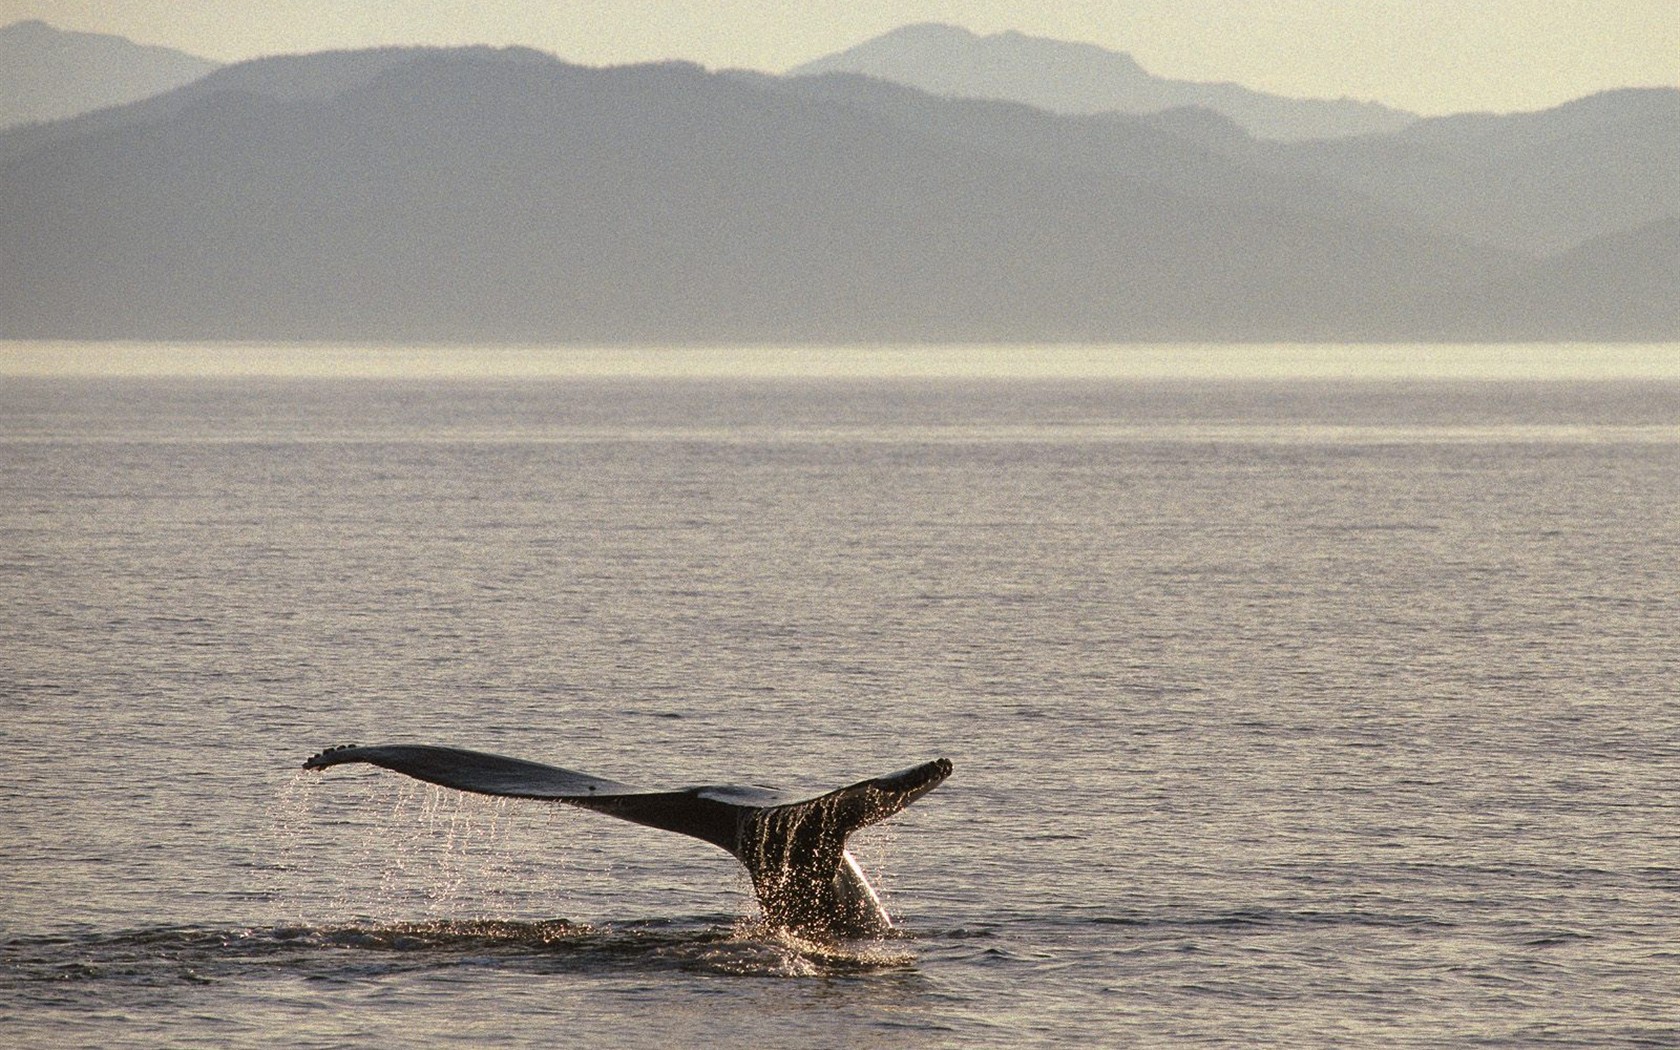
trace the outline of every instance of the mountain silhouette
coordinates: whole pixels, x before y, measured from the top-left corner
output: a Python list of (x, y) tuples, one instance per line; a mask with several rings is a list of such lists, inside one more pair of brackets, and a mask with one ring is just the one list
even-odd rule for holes
[(120, 36), (60, 30), (36, 19), (0, 26), (0, 128), (62, 118), (155, 95), (186, 84), (216, 69), (218, 63), (173, 49), (136, 44)]
[(1416, 116), (1371, 102), (1289, 98), (1255, 91), (1233, 83), (1206, 83), (1176, 80), (1148, 74), (1131, 56), (1086, 43), (1057, 41), (1009, 31), (983, 37), (958, 26), (928, 23), (902, 27), (853, 47), (792, 68), (790, 77), (839, 72), (866, 74), (943, 96), (1012, 100), (1060, 113), (1085, 114), (1111, 111), (1142, 115), (1186, 107), (1200, 107), (1222, 114), (1255, 136), (1288, 141), (1395, 131), (1414, 121)]
[(1423, 120), (1395, 134), (1296, 144), (1226, 142), (1220, 146), (1231, 157), (1333, 182), (1416, 218), (1428, 228), (1490, 244), (1554, 255), (1592, 238), (1633, 230), (1680, 212), (1680, 88), (1644, 88), (1603, 92), (1540, 112), (1503, 115), (1469, 114)]
[(1277, 98), (1230, 85), (1193, 84), (1152, 77), (1130, 57), (1091, 45), (1042, 39), (1009, 32), (983, 37), (953, 25), (911, 25), (789, 71), (792, 77), (841, 71), (856, 73), (946, 96), (1016, 101), (1063, 113), (1125, 112), (1147, 115), (1149, 124), (1228, 156), (1249, 171), (1287, 172), (1345, 189), (1403, 224), (1518, 251), (1555, 255), (1589, 239), (1632, 230), (1680, 211), (1680, 88), (1634, 88), (1603, 92), (1547, 110), (1512, 114), (1475, 113), (1423, 119), (1379, 106)]
[[(595, 70), (522, 49), (467, 48), (328, 53), (236, 65), (165, 96), (55, 124), (0, 134), (0, 337), (593, 342), (597, 343), (1548, 338), (1592, 328), (1576, 290), (1630, 287), (1634, 314), (1615, 318), (1615, 331), (1673, 338), (1670, 303), (1619, 272), (1615, 250), (1549, 260), (1444, 234), (1336, 182), (1228, 152), (1155, 121), (1112, 114), (1070, 118), (1011, 103), (948, 100), (860, 77), (789, 78), (711, 73), (685, 62)], [(1659, 254), (1668, 242), (1657, 225), (1646, 247)], [(1561, 289), (1545, 299), (1529, 293), (1545, 280)]]
[[(12, 129), (0, 136), (0, 164), (53, 143), (90, 136), (99, 133), (159, 124), (174, 120), (190, 109), (216, 97), (246, 95), (278, 102), (327, 101), (351, 89), (364, 85), (386, 70), (436, 52), (436, 48), (412, 47), (382, 48), (261, 57), (220, 68), (179, 88), (118, 107), (87, 112), (67, 119)], [(538, 51), (522, 51), (527, 57), (540, 56)]]
[(1558, 318), (1555, 336), (1585, 340), (1618, 339), (1633, 341), (1674, 340), (1680, 333), (1680, 218), (1670, 216), (1633, 230), (1598, 237), (1548, 260), (1517, 287), (1504, 288), (1494, 294), (1519, 309), (1548, 311)]

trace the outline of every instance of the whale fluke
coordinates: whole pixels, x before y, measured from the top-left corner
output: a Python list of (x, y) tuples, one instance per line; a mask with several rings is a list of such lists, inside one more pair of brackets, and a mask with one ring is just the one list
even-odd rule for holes
[(876, 935), (892, 926), (884, 907), (845, 845), (851, 832), (891, 816), (944, 781), (953, 769), (949, 760), (942, 758), (812, 797), (798, 797), (755, 786), (715, 785), (664, 791), (646, 789), (540, 763), (460, 749), (419, 745), (351, 746), (330, 748), (307, 759), (303, 768), (315, 770), (348, 763), (368, 763), (448, 788), (489, 795), (559, 802), (615, 816), (628, 821), (701, 839), (730, 852), (747, 868), (766, 920), (774, 925), (831, 936)]

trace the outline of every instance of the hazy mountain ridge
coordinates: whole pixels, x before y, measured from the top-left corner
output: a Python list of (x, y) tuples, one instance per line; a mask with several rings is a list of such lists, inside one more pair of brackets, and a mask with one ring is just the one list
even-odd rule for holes
[[(1182, 196), (1212, 200), (1241, 200), (1253, 206), (1339, 218), (1360, 223), (1417, 224), (1409, 213), (1391, 213), (1367, 195), (1310, 173), (1287, 170), (1248, 150), (1253, 140), (1225, 118), (1203, 109), (1175, 110), (1139, 118), (1121, 114), (1059, 115), (1017, 102), (979, 99), (950, 99), (859, 74), (836, 73), (778, 79), (760, 76), (759, 83), (826, 101), (856, 107), (915, 132), (959, 140), (970, 146), (1028, 161), (1087, 170), (1108, 179), (1152, 184)], [(1227, 148), (1232, 141), (1241, 142), (1242, 149)]]
[[(424, 56), (445, 53), (446, 49), (427, 47), (396, 47), (360, 50), (330, 51), (310, 54), (266, 56), (223, 67), (177, 89), (122, 105), (82, 114), (50, 123), (13, 129), (0, 134), (0, 165), (42, 146), (98, 132), (169, 120), (205, 101), (221, 95), (246, 95), (278, 101), (327, 100), (371, 81), (382, 72)], [(506, 49), (496, 52), (529, 60), (547, 60), (553, 57), (530, 49)], [(461, 53), (494, 52), (489, 47), (455, 49)]]
[[(531, 51), (475, 49), (295, 55), (289, 67), (251, 63), (167, 96), (63, 124), (0, 135), (0, 337), (612, 342), (1507, 338), (1679, 336), (1658, 289), (1618, 316), (1586, 318), (1571, 288), (1624, 286), (1612, 251), (1549, 264), (1413, 229), (1337, 185), (1233, 156), (1149, 122), (1112, 115), (1072, 118), (1002, 103), (953, 102), (857, 78), (794, 80), (707, 72), (687, 63), (588, 70)], [(341, 77), (331, 92), (282, 90), (275, 84), (315, 82), (313, 62)]]
[(1282, 99), (1238, 88), (1220, 95), (1200, 89), (1235, 85), (1201, 85), (1152, 77), (1129, 56), (1085, 43), (1055, 41), (1011, 32), (982, 37), (954, 25), (910, 25), (789, 71), (794, 78), (845, 71), (944, 95), (1021, 102), (1068, 114), (1108, 109), (1142, 113), (1152, 126), (1220, 153), (1250, 172), (1289, 173), (1355, 195), (1387, 219), (1448, 236), (1520, 251), (1555, 255), (1596, 237), (1632, 230), (1680, 212), (1680, 88), (1632, 88), (1603, 92), (1539, 112), (1504, 114), (1473, 113), (1423, 119), (1388, 109), (1334, 109), (1337, 113), (1368, 114), (1335, 125), (1303, 123), (1282, 131), (1256, 125), (1245, 105), (1281, 106), (1277, 113), (1322, 113), (1322, 101)]
[(1181, 81), (1149, 74), (1129, 55), (1086, 43), (1051, 40), (1010, 31), (982, 37), (956, 25), (926, 23), (902, 27), (840, 52), (792, 68), (786, 75), (801, 76), (840, 72), (870, 75), (944, 96), (1012, 100), (1063, 114), (1089, 114), (1112, 111), (1140, 115), (1185, 107), (1203, 107), (1223, 114), (1256, 136), (1289, 141), (1395, 131), (1416, 120), (1417, 116), (1372, 102), (1291, 98), (1255, 91), (1234, 83)]
[(1645, 88), (1603, 92), (1544, 111), (1503, 115), (1473, 114), (1427, 119), (1396, 134), (1294, 144), (1238, 143), (1227, 151), (1232, 156), (1335, 182), (1419, 219), (1433, 229), (1494, 244), (1553, 255), (1595, 237), (1632, 230), (1680, 212), (1680, 88)]
[(1630, 339), (1673, 340), (1680, 334), (1680, 217), (1668, 216), (1637, 229), (1598, 237), (1546, 262), (1522, 290), (1511, 293), (1519, 302), (1541, 297), (1555, 304), (1555, 311), (1574, 325), (1573, 331), (1559, 333), (1569, 338), (1592, 339), (1605, 330), (1617, 330)]
[(59, 119), (108, 106), (119, 105), (165, 92), (202, 77), (219, 67), (219, 63), (170, 48), (140, 45), (119, 36), (59, 30), (37, 19), (0, 26), (0, 128)]

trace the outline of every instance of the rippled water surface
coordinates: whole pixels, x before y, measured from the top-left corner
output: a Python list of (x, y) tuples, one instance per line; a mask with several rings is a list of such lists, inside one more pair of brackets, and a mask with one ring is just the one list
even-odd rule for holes
[[(422, 379), (261, 375), (0, 377), (0, 794), (0, 1029), (8, 1046), (623, 1045), (1674, 1046), (1680, 1031), (1680, 385), (1670, 378), (1471, 379), (809, 374), (475, 376), (449, 369)], [(320, 746), (354, 741), (448, 744), (528, 757), (650, 787), (741, 781), (819, 790), (947, 754), (952, 780), (854, 844), (901, 926), (881, 942), (816, 945), (762, 928), (737, 862), (706, 844), (543, 804), (468, 797), (360, 766), (304, 774), (299, 763)]]

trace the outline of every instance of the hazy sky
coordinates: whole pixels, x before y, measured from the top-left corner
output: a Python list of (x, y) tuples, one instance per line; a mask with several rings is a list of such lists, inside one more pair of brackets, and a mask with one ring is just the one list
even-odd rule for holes
[(1151, 73), (1183, 79), (1232, 81), (1285, 95), (1373, 99), (1424, 113), (1538, 109), (1609, 87), (1680, 83), (1680, 0), (1020, 0), (348, 0), (0, 0), (0, 23), (40, 17), (62, 28), (109, 32), (226, 61), (274, 53), (392, 44), (524, 43), (591, 66), (683, 57), (709, 65), (778, 71), (914, 21), (943, 21), (987, 33), (1009, 29), (1131, 52)]

